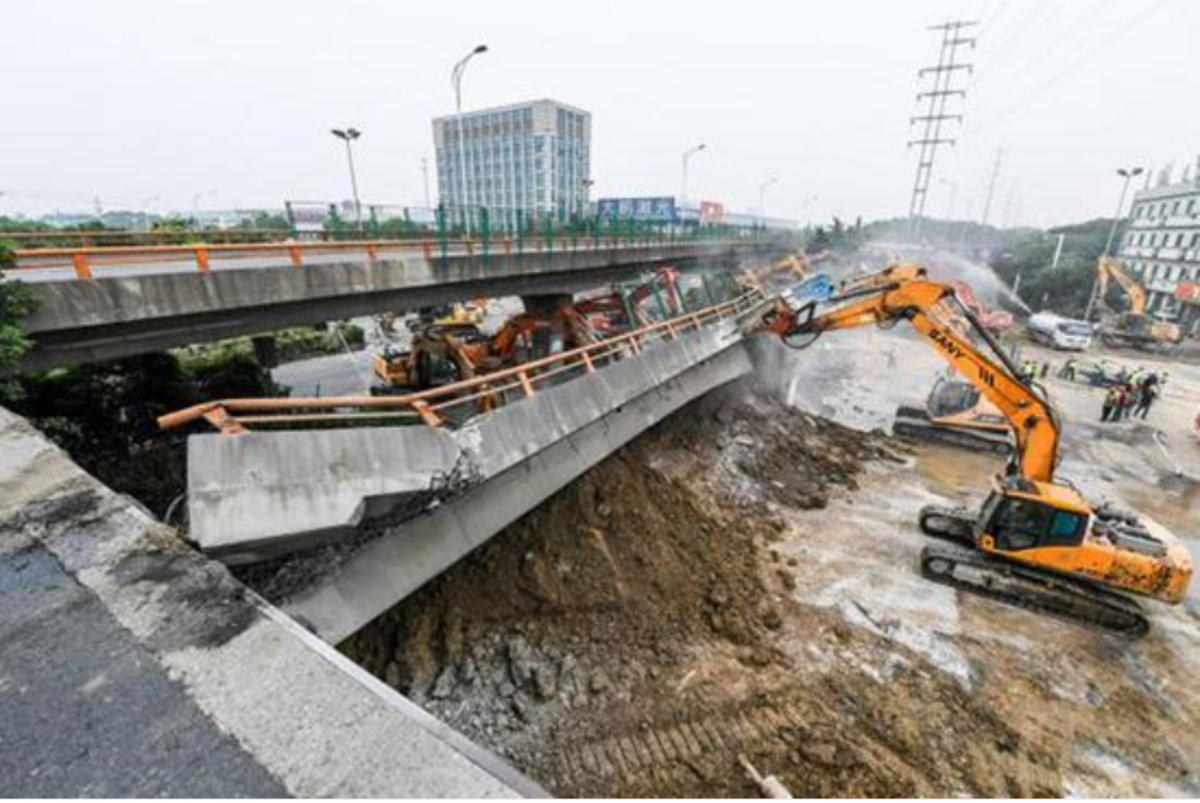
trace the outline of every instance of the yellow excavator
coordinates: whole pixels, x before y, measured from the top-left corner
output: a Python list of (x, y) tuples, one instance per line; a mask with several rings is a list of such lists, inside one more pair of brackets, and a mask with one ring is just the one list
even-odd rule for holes
[[(1044, 391), (1023, 379), (1017, 367), (971, 312), (958, 302), (951, 287), (929, 279), (923, 267), (902, 264), (796, 308), (783, 297), (763, 315), (754, 328), (776, 334), (791, 348), (805, 348), (827, 332), (870, 325), (889, 326), (905, 320), (1006, 418), (1015, 446), (1006, 469), (996, 477), (994, 488), (977, 511), (929, 505), (920, 512), (919, 523), (923, 533), (948, 542), (926, 545), (919, 558), (922, 574), (930, 580), (1028, 609), (1130, 637), (1142, 636), (1150, 627), (1134, 595), (1178, 605), (1184, 598), (1192, 573), (1192, 557), (1174, 535), (1152, 520), (1088, 502), (1070, 483), (1056, 480), (1061, 424)], [(982, 345), (977, 346), (951, 317), (963, 317)]]
[(1160, 349), (1179, 343), (1182, 338), (1182, 330), (1174, 324), (1157, 320), (1146, 313), (1147, 294), (1138, 282), (1123, 270), (1119, 261), (1111, 256), (1102, 256), (1097, 263), (1097, 300), (1102, 308), (1107, 307), (1106, 296), (1110, 279), (1114, 280), (1129, 300), (1130, 308), (1127, 312), (1118, 313), (1113, 320), (1102, 325), (1099, 332), (1102, 342), (1111, 347), (1129, 347), (1150, 350)]
[(938, 377), (930, 391), (924, 407), (902, 405), (898, 407), (892, 428), (894, 434), (913, 439), (943, 443), (972, 450), (1008, 454), (1012, 452), (1013, 442), (1007, 420), (971, 383), (959, 379), (952, 373)]

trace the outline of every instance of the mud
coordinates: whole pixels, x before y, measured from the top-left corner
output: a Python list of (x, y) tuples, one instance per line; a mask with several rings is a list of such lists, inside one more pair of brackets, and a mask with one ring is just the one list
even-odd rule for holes
[(741, 754), (801, 795), (1056, 794), (1062, 791), (1060, 768), (1031, 740), (935, 664), (842, 617), (837, 610), (798, 602), (792, 595), (806, 570), (805, 560), (774, 548), (791, 528), (782, 511), (825, 508), (832, 500), (848, 501), (868, 462), (891, 466), (906, 458), (879, 435), (861, 433), (773, 403), (731, 396), (689, 408), (598, 467), (459, 566), (343, 645), (347, 654), (467, 735), (509, 757), (519, 767), (560, 795), (749, 796), (756, 793), (736, 762)]
[[(1152, 606), (1151, 636), (1133, 644), (926, 583), (915, 569), (923, 539), (914, 523), (923, 503), (976, 504), (1000, 459), (941, 447), (899, 446), (882, 435), (843, 427), (822, 414), (865, 428), (883, 426), (898, 402), (919, 404), (938, 366), (915, 361), (904, 384), (888, 378), (887, 349), (908, 353), (904, 335), (874, 333), (858, 351), (831, 343), (808, 355), (803, 382), (777, 381), (795, 355), (783, 354), (765, 387), (797, 408), (740, 389), (688, 407), (621, 451), (343, 646), (349, 655), (454, 727), (498, 752), (556, 794), (600, 796), (758, 796), (737, 762), (740, 754), (799, 796), (1021, 796), (1198, 795), (1200, 758), (1200, 617), (1193, 606)], [(1145, 496), (1185, 535), (1200, 526), (1191, 495), (1161, 492), (1145, 455), (1114, 438), (1101, 442), (1082, 432), (1067, 443), (1069, 468), (1103, 496)]]

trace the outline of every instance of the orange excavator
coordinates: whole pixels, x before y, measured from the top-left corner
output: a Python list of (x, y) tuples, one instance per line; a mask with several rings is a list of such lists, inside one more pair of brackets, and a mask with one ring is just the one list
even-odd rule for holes
[(500, 367), (499, 361), (492, 359), (489, 340), (473, 323), (433, 323), (426, 326), (414, 333), (410, 348), (404, 352), (389, 348), (373, 356), (373, 371), (380, 382), (371, 388), (372, 395), (387, 395), (431, 388), (473, 378), (479, 369), (490, 370)]
[(1157, 320), (1146, 313), (1148, 295), (1138, 282), (1124, 271), (1119, 261), (1112, 257), (1102, 255), (1097, 264), (1097, 299), (1101, 307), (1107, 308), (1106, 296), (1110, 279), (1115, 281), (1127, 297), (1130, 307), (1129, 311), (1116, 314), (1102, 324), (1099, 335), (1105, 344), (1112, 347), (1129, 347), (1152, 351), (1179, 343), (1184, 335), (1177, 325)]
[[(920, 557), (921, 573), (930, 580), (1024, 608), (1136, 638), (1150, 627), (1134, 595), (1176, 604), (1183, 600), (1192, 575), (1192, 558), (1178, 539), (1156, 522), (1087, 501), (1070, 483), (1056, 481), (1061, 424), (1043, 389), (1022, 379), (1018, 368), (947, 285), (930, 280), (922, 267), (901, 264), (848, 286), (824, 300), (811, 300), (797, 308), (781, 298), (754, 327), (777, 335), (791, 348), (806, 348), (827, 332), (870, 325), (890, 326), (905, 320), (960, 374), (1000, 411), (1011, 429), (1015, 446), (1006, 469), (996, 477), (994, 488), (977, 511), (929, 505), (919, 513), (922, 532), (946, 542), (926, 545)], [(981, 344), (978, 348), (949, 315), (963, 315)]]

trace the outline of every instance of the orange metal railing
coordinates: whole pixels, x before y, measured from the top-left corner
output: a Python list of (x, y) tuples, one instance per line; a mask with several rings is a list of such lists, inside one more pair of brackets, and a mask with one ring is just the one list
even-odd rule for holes
[(17, 265), (3, 271), (19, 275), (23, 271), (63, 268), (70, 268), (79, 279), (93, 278), (95, 269), (110, 266), (141, 266), (166, 263), (192, 265), (198, 272), (207, 273), (219, 262), (278, 257), (281, 264), (301, 267), (308, 257), (324, 254), (358, 255), (372, 262), (384, 254), (419, 252), (426, 259), (449, 254), (466, 256), (571, 251), (600, 251), (618, 248), (647, 248), (699, 243), (716, 246), (734, 244), (737, 240), (673, 240), (666, 237), (648, 235), (643, 237), (576, 237), (566, 236), (514, 238), (510, 237), (491, 237), (486, 243), (477, 239), (374, 240), (370, 241), (319, 242), (225, 243), (179, 245), (118, 246), (70, 248), (21, 249), (16, 251)]
[(389, 420), (440, 426), (455, 414), (487, 411), (515, 400), (533, 397), (540, 387), (573, 374), (592, 373), (599, 367), (627, 355), (635, 355), (655, 340), (674, 339), (684, 333), (718, 321), (742, 317), (766, 301), (763, 291), (754, 289), (731, 300), (676, 317), (593, 344), (444, 386), (398, 396), (361, 396), (230, 399), (205, 403), (159, 417), (158, 424), (165, 429), (184, 426), (204, 419), (224, 434), (237, 434), (251, 427), (320, 423), (352, 423)]

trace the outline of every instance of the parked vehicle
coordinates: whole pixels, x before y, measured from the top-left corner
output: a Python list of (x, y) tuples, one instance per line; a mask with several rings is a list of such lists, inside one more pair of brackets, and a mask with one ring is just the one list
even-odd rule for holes
[(1089, 323), (1081, 320), (1065, 318), (1054, 313), (1044, 311), (1031, 316), (1026, 323), (1027, 331), (1031, 339), (1056, 349), (1082, 351), (1090, 347), (1094, 332), (1093, 326)]

